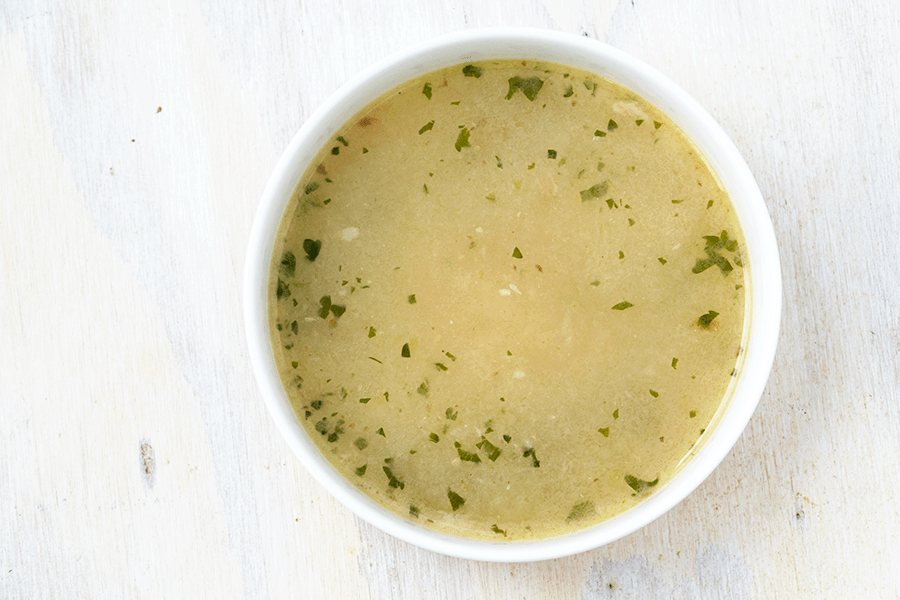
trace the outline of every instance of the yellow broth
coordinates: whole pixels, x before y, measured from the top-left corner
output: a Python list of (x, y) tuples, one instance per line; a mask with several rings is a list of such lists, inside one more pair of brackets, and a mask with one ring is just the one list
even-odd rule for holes
[(300, 181), (282, 224), (271, 268), (270, 317), (273, 350), (287, 394), (311, 439), (339, 472), (375, 501), (423, 526), (464, 537), (510, 540), (545, 538), (588, 527), (623, 512), (666, 483), (692, 451), (725, 397), (740, 355), (744, 318), (743, 241), (732, 204), (698, 151), (669, 118), (633, 92), (595, 75), (555, 64), (506, 60), (460, 65), (427, 74), (390, 91), (355, 116), (320, 152)]

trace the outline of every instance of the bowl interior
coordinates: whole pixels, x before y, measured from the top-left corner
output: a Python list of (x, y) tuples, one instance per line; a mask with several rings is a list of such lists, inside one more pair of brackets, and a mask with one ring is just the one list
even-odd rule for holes
[[(772, 224), (755, 180), (732, 142), (707, 112), (683, 90), (650, 67), (623, 52), (593, 40), (543, 30), (493, 29), (458, 33), (426, 42), (374, 65), (341, 87), (311, 116), (291, 142), (269, 179), (252, 229), (245, 272), (245, 323), (251, 358), (265, 402), (281, 433), (311, 474), (342, 503), (374, 526), (423, 548), (458, 557), (492, 561), (526, 561), (556, 558), (604, 545), (647, 524), (677, 504), (710, 474), (735, 444), (758, 403), (770, 371), (776, 347), (781, 311), (781, 274)], [(719, 408), (714, 427), (691, 460), (667, 484), (637, 506), (606, 522), (567, 536), (528, 542), (492, 542), (451, 537), (411, 523), (379, 506), (339, 475), (311, 442), (291, 406), (277, 372), (268, 329), (268, 276), (276, 235), (294, 189), (319, 150), (345, 122), (379, 96), (407, 80), (440, 68), (470, 61), (500, 58), (538, 59), (590, 71), (633, 90), (667, 114), (692, 139), (730, 195), (745, 236), (750, 276), (746, 308), (743, 363), (729, 399)]]

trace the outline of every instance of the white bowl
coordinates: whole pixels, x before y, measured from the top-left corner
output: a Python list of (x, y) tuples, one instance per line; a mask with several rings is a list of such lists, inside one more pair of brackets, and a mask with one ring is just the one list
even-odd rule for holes
[[(780, 323), (781, 301), (781, 272), (773, 228), (757, 184), (735, 146), (708, 113), (681, 88), (644, 63), (608, 45), (581, 37), (544, 30), (500, 28), (460, 32), (427, 41), (375, 64), (343, 85), (303, 125), (280, 159), (266, 187), (252, 229), (246, 262), (245, 283), (245, 326), (252, 362), (265, 403), (283, 436), (312, 476), (346, 507), (371, 524), (412, 544), (450, 556), (500, 562), (545, 560), (596, 548), (626, 535), (655, 520), (694, 490), (726, 456), (744, 430), (761, 396), (773, 362)], [(375, 503), (338, 473), (310, 440), (292, 408), (277, 371), (269, 334), (268, 305), (269, 271), (277, 232), (292, 194), (306, 168), (326, 141), (350, 118), (383, 93), (412, 78), (440, 68), (466, 62), (501, 58), (537, 59), (567, 65), (595, 73), (635, 91), (668, 115), (697, 145), (731, 197), (745, 236), (750, 276), (744, 338), (745, 358), (730, 397), (720, 408), (705, 442), (674, 478), (640, 504), (610, 520), (566, 536), (527, 542), (495, 542), (454, 537), (416, 525)]]

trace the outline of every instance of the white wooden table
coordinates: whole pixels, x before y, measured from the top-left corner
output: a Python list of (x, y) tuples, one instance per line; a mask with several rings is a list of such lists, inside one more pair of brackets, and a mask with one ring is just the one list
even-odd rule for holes
[[(192, 0), (58, 3), (4, 0), (0, 13), (0, 598), (491, 598), (897, 598), (900, 593), (900, 266), (900, 4), (892, 1), (611, 1), (564, 3), (547, 0), (218, 2)], [(265, 411), (249, 365), (242, 325), (242, 270), (250, 223), (268, 175), (288, 141), (315, 107), (351, 75), (392, 52), (447, 31), (494, 25), (522, 25), (562, 30), (603, 40), (652, 64), (688, 90), (718, 119), (749, 162), (770, 208), (782, 254), (785, 298), (780, 348), (768, 388), (744, 436), (711, 478), (674, 510), (639, 532), (606, 547), (569, 558), (534, 564), (488, 564), (443, 557), (397, 541), (357, 519), (328, 496), (293, 457)]]

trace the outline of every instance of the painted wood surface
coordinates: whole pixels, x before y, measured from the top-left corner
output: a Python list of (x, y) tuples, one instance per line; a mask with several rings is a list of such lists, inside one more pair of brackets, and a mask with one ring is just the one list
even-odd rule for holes
[[(896, 490), (900, 451), (900, 4), (887, 1), (540, 1), (208, 1), (55, 2), (4, 0), (0, 13), (0, 598), (493, 598), (897, 598), (900, 593), (900, 495)], [(307, 116), (344, 81), (379, 58), (440, 33), (499, 24), (558, 29), (605, 41), (657, 67), (698, 99), (733, 138), (760, 184), (776, 229), (785, 273), (783, 328), (773, 374), (749, 427), (727, 459), (694, 494), (650, 526), (604, 548), (563, 559), (533, 564), (490, 564), (443, 557), (402, 543), (366, 525), (329, 497), (292, 456), (264, 409), (249, 363), (242, 326), (241, 278), (249, 227), (265, 182), (280, 153)]]

